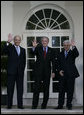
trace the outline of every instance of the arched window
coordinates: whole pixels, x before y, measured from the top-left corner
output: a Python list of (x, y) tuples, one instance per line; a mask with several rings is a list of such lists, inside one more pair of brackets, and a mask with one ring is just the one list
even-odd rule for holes
[(42, 9), (38, 11), (33, 14), (29, 19), (26, 25), (26, 30), (43, 30), (47, 28), (49, 28), (53, 30), (56, 29), (70, 29), (70, 26), (68, 21), (66, 17), (60, 12), (56, 10), (52, 9)]

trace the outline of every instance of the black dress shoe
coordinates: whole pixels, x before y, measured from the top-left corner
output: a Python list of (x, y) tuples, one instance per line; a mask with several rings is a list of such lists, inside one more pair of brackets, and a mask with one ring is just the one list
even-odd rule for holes
[(58, 106), (54, 109), (63, 109), (63, 106)]
[(41, 106), (41, 109), (46, 109), (46, 106)]
[(67, 107), (68, 110), (72, 110), (72, 107)]
[(23, 106), (19, 106), (18, 109), (24, 109), (24, 107)]
[(10, 106), (8, 106), (7, 109), (12, 109), (12, 107)]
[(32, 109), (36, 109), (38, 108), (33, 106)]

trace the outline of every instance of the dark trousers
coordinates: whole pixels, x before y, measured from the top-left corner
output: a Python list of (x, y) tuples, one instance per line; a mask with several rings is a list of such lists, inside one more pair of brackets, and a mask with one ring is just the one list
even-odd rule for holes
[(63, 106), (64, 105), (65, 93), (66, 91), (67, 95), (67, 102), (66, 106), (69, 107), (73, 106), (72, 105), (73, 94), (74, 90), (75, 78), (71, 78), (67, 76), (60, 76), (59, 85), (59, 91), (58, 104), (59, 106)]
[(24, 106), (23, 105), (23, 76), (19, 76), (18, 74), (16, 75), (8, 75), (7, 89), (8, 99), (7, 98), (7, 103), (8, 107), (11, 107), (13, 102), (13, 98), (14, 90), (15, 83), (16, 81), (17, 93), (17, 103), (18, 107)]
[[(35, 84), (34, 84), (33, 101), (32, 101), (32, 107), (37, 107), (38, 106), (38, 101), (39, 101), (39, 93), (40, 93), (40, 88), (41, 88), (41, 85), (42, 83), (41, 83), (43, 81), (43, 102), (42, 105), (41, 105), (42, 107), (46, 107), (47, 106), (47, 103), (49, 98), (49, 85), (50, 85), (50, 78), (48, 78), (49, 76), (48, 77), (45, 76), (43, 80), (40, 79), (35, 80)], [(48, 78), (48, 79), (47, 79)]]

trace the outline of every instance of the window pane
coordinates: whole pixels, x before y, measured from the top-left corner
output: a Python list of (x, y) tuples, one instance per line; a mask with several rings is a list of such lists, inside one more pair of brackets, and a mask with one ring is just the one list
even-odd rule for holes
[(27, 69), (34, 69), (34, 66), (35, 60), (27, 60)]
[(50, 27), (54, 21), (52, 19), (50, 22)]
[(41, 41), (42, 37), (36, 37), (37, 43), (42, 44)]
[(30, 58), (34, 58), (35, 57), (33, 53), (32, 52), (32, 48), (27, 48), (27, 57)]
[(31, 30), (35, 29), (35, 25), (29, 22), (27, 22), (26, 29), (31, 29)]
[(70, 29), (70, 27), (69, 22), (65, 22), (64, 24), (60, 25), (61, 29)]
[(59, 18), (57, 20), (58, 23), (61, 23), (67, 20), (65, 16), (62, 14), (61, 14)]
[(59, 82), (55, 83), (53, 83), (53, 92), (59, 92)]
[(52, 17), (54, 20), (57, 18), (60, 13), (60, 12), (53, 10)]
[(35, 13), (38, 17), (40, 20), (44, 18), (43, 13), (43, 11), (41, 10)]
[(27, 47), (32, 47), (32, 41), (36, 38), (34, 37), (27, 37)]
[(38, 20), (35, 15), (32, 15), (29, 20), (30, 21), (36, 24), (38, 23)]
[(27, 93), (32, 92), (33, 92), (34, 83), (27, 83)]
[(52, 47), (60, 46), (60, 37), (56, 36), (53, 36), (52, 39)]
[(52, 9), (44, 9), (45, 14), (45, 18), (50, 18), (51, 10)]
[(33, 71), (27, 71), (27, 81), (34, 81), (34, 75)]
[(43, 23), (46, 28), (45, 20), (40, 21)]
[(62, 36), (61, 39), (61, 46), (63, 46), (63, 42), (66, 40), (69, 40), (69, 36)]

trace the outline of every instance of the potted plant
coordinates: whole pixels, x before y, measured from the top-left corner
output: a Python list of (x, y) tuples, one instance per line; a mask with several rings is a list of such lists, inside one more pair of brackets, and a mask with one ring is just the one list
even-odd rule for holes
[(1, 41), (1, 105), (6, 105), (7, 100), (6, 102), (7, 98), (7, 61), (8, 57), (7, 56), (3, 51), (4, 46), (6, 43), (6, 41)]

